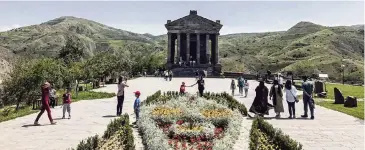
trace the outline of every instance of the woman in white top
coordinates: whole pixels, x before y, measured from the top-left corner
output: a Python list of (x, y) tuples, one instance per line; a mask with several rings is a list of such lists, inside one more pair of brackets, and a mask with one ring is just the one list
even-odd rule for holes
[(117, 107), (117, 116), (120, 116), (122, 114), (122, 110), (125, 96), (124, 94), (126, 93), (124, 91), (125, 87), (130, 87), (126, 84), (126, 80), (124, 83), (123, 81), (123, 77), (119, 77), (118, 81), (118, 85), (117, 100), (118, 100)]
[(297, 97), (296, 99), (297, 95), (297, 90), (294, 85), (293, 87), (291, 80), (287, 80), (285, 84), (286, 102), (287, 100), (289, 111), (290, 116), (289, 117), (290, 119), (295, 118), (295, 103), (298, 102)]

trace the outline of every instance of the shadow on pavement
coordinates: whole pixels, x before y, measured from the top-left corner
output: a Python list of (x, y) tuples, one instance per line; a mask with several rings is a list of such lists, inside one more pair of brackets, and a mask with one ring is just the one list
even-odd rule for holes
[(113, 115), (106, 115), (101, 117), (106, 118), (110, 118), (117, 117), (119, 116)]
[(64, 120), (61, 118), (55, 118), (52, 120)]
[(37, 125), (33, 124), (29, 124), (21, 126), (27, 128), (27, 127), (40, 126), (46, 126), (51, 124), (43, 124), (45, 125), (41, 124)]

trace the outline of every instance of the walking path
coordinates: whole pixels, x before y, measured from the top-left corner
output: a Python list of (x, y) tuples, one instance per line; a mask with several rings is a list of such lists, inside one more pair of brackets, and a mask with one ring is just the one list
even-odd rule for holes
[[(58, 107), (52, 110), (53, 117), (57, 119), (58, 125), (50, 125), (46, 113), (41, 117), (40, 122), (46, 126), (37, 126), (21, 127), (32, 124), (37, 114), (33, 114), (12, 120), (0, 123), (0, 150), (64, 150), (71, 147), (76, 147), (79, 142), (84, 139), (95, 134), (102, 135), (108, 124), (116, 113), (116, 106), (117, 102), (116, 97), (107, 99), (82, 101), (71, 104), (72, 110), (72, 119), (58, 120), (62, 115), (62, 110)], [(280, 119), (275, 119), (267, 120), (277, 128), (281, 128), (283, 132), (289, 135), (294, 139), (302, 143), (305, 149), (364, 149), (363, 142), (364, 137), (363, 132), (363, 121), (347, 115), (318, 106), (316, 106), (316, 116), (315, 120), (306, 120), (298, 119), (292, 120)], [(131, 123), (136, 120), (133, 114), (134, 91), (139, 90), (141, 93), (141, 101), (158, 90), (167, 91), (179, 89), (179, 85), (184, 81), (188, 85), (195, 83), (195, 79), (191, 78), (174, 78), (171, 82), (167, 82), (160, 78), (140, 78), (128, 81), (129, 88), (126, 88), (126, 94), (122, 112), (130, 114)], [(213, 79), (209, 78), (204, 80), (206, 81), (206, 90), (213, 92), (229, 92), (230, 79)], [(240, 136), (234, 148), (238, 150), (248, 149), (249, 133), (252, 120), (244, 118)], [(234, 96), (237, 100), (245, 104), (248, 109), (251, 105), (255, 95), (254, 88), (259, 84), (255, 81), (250, 81), (250, 88), (248, 98), (243, 98), (239, 96)], [(142, 141), (135, 128), (134, 135), (137, 150), (143, 149)], [(105, 87), (94, 91), (116, 92), (118, 86), (114, 85), (108, 85)], [(303, 105), (300, 101), (296, 106), (297, 116), (300, 116), (303, 112)], [(187, 88), (187, 92), (194, 93), (197, 91), (197, 87)], [(286, 112), (281, 116), (287, 117), (287, 106), (284, 106)], [(270, 117), (276, 115), (271, 110)]]

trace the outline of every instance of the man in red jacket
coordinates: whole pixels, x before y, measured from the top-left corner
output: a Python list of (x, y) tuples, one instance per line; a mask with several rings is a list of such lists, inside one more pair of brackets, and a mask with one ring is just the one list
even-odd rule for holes
[(53, 121), (51, 114), (50, 105), (49, 107), (50, 94), (49, 90), (50, 86), (50, 83), (49, 82), (45, 82), (42, 86), (41, 89), (42, 93), (42, 97), (41, 99), (42, 103), (41, 110), (36, 119), (34, 123), (35, 125), (39, 125), (39, 123), (38, 122), (40, 117), (41, 117), (45, 110), (47, 111), (48, 117), (51, 123), (51, 124), (55, 124), (57, 123)]

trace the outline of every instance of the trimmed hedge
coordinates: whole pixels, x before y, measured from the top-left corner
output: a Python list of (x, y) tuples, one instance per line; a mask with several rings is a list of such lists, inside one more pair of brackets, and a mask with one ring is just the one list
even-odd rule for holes
[(260, 117), (258, 117), (253, 121), (252, 126), (250, 132), (250, 138), (249, 149), (252, 150), (274, 150), (278, 149), (285, 150), (302, 150), (302, 145), (289, 137), (289, 136), (284, 134), (280, 129), (276, 129), (270, 124), (264, 120)]
[(98, 135), (97, 135), (87, 138), (86, 141), (82, 140), (78, 145), (76, 149), (79, 150), (97, 150), (99, 149), (110, 140), (112, 139), (112, 137), (116, 138), (121, 147), (126, 150), (135, 150), (134, 140), (132, 128), (130, 125), (129, 119), (129, 115), (128, 114), (124, 114), (119, 118), (112, 120), (108, 125), (107, 129), (104, 133), (104, 135), (100, 139)]

